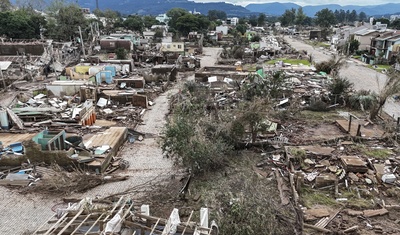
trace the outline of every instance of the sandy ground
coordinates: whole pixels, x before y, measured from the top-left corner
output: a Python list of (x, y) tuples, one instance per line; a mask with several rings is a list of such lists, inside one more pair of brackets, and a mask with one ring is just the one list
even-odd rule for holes
[[(169, 111), (168, 108), (169, 97), (178, 92), (180, 87), (187, 78), (183, 78), (182, 81), (178, 82), (173, 88), (158, 97), (155, 101), (155, 105), (145, 112), (143, 125), (138, 126), (137, 131), (145, 133), (147, 137), (141, 142), (137, 141), (133, 144), (129, 143), (125, 143), (120, 153), (125, 159), (130, 162), (130, 168), (117, 174), (120, 175), (130, 175), (129, 180), (106, 184), (95, 188), (83, 194), (70, 195), (75, 198), (92, 197), (103, 197), (114, 194), (124, 192), (136, 186), (155, 178), (158, 180), (167, 179), (178, 170), (173, 165), (170, 159), (164, 158), (158, 143), (160, 139), (159, 136), (166, 122), (166, 115)], [(31, 231), (37, 228), (53, 215), (53, 209), (63, 202), (61, 198), (37, 195), (22, 195), (0, 186), (0, 234), (21, 234), (27, 230)], [(220, 48), (204, 48), (204, 55), (201, 62), (201, 66), (209, 66), (215, 64)], [(7, 101), (3, 103), (9, 103), (11, 94), (7, 94)], [(193, 75), (189, 78), (193, 79)]]
[[(357, 90), (370, 90), (377, 93), (383, 88), (387, 77), (385, 74), (381, 73), (369, 68), (363, 63), (359, 61), (350, 58), (347, 62), (347, 66), (340, 71), (340, 76), (348, 78), (352, 82), (354, 83), (354, 88)], [(298, 50), (306, 50), (314, 59), (316, 63), (327, 60), (333, 55), (329, 51), (322, 49), (313, 47), (298, 40), (286, 36), (285, 40)], [(394, 118), (400, 117), (400, 103), (396, 102), (391, 98), (386, 102), (386, 105), (384, 107), (384, 111)]]

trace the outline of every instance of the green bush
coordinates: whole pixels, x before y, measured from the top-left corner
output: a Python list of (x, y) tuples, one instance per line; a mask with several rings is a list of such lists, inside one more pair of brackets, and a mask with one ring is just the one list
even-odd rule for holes
[(127, 59), (127, 54), (128, 54), (126, 50), (123, 48), (117, 48), (115, 54), (116, 52), (117, 59), (122, 60)]
[(332, 82), (329, 86), (329, 88), (328, 88), (332, 95), (344, 95), (348, 93), (352, 90), (353, 85), (354, 84), (347, 79), (348, 78), (336, 77), (338, 78), (334, 78)]

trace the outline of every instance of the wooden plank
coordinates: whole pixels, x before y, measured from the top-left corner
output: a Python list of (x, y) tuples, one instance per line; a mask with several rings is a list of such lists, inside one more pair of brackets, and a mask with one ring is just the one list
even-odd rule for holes
[(304, 223), (304, 227), (313, 229), (320, 232), (327, 233), (331, 233), (331, 231), (327, 229), (323, 228), (317, 227), (316, 226)]
[[(141, 225), (141, 224), (130, 221), (124, 220), (124, 222), (123, 222), (125, 226), (132, 228), (136, 228), (136, 229), (138, 228), (143, 229), (149, 231), (151, 231), (153, 228), (145, 226), (146, 225)], [(155, 232), (160, 234), (163, 232), (159, 230), (154, 229), (153, 233)]]
[(42, 228), (43, 227), (47, 224), (48, 224), (48, 222), (54, 218), (55, 216), (56, 218), (56, 214), (54, 214), (45, 222), (37, 229), (36, 230), (32, 235), (34, 235), (38, 234), (38, 233)]
[(92, 225), (85, 234), (85, 235), (89, 235), (91, 233), (89, 233), (99, 221), (104, 215), (105, 214), (103, 214), (98, 217), (98, 218)]
[(87, 215), (85, 219), (84, 217), (84, 219), (75, 229), (71, 234), (72, 235), (76, 233), (79, 229), (85, 222), (92, 214), (91, 213)]
[(48, 235), (52, 233), (52, 229), (53, 230), (58, 226), (64, 222), (64, 221), (67, 217), (68, 212), (65, 212), (65, 213), (51, 228), (47, 230), (47, 232), (43, 235)]
[[(156, 223), (153, 227), (153, 228), (150, 233), (149, 235), (151, 235), (155, 232), (154, 231), (158, 224), (160, 220), (159, 218)], [(184, 234), (184, 233), (183, 232), (183, 234)]]
[(75, 220), (84, 210), (85, 209), (81, 209), (64, 227), (57, 235), (62, 235), (65, 230), (66, 232), (66, 230)]
[(18, 128), (22, 130), (25, 129), (23, 123), (23, 122), (11, 109), (7, 108), (6, 109), (6, 110), (12, 120), (18, 127)]
[(182, 235), (184, 235), (186, 231), (188, 225), (189, 225), (191, 218), (193, 214), (193, 210), (192, 210), (190, 215), (186, 223), (186, 225), (182, 233)]
[(122, 223), (123, 220), (128, 214), (131, 210), (132, 206), (133, 208), (133, 202), (123, 215), (120, 220), (117, 224), (113, 229), (111, 233), (112, 234), (113, 234), (115, 229), (118, 225)]
[(285, 185), (282, 178), (279, 173), (277, 169), (275, 172), (278, 188), (280, 194), (281, 204), (282, 205), (287, 205), (289, 204), (289, 200), (287, 196), (285, 195), (284, 190)]

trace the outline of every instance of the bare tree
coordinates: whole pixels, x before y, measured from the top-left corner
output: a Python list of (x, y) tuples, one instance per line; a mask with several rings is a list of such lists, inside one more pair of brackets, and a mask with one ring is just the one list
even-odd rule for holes
[(379, 93), (377, 97), (377, 101), (376, 103), (371, 110), (370, 115), (370, 119), (373, 120), (377, 117), (380, 111), (385, 104), (387, 100), (390, 96), (394, 95), (400, 92), (400, 73), (397, 72), (393, 70), (390, 70), (387, 74), (387, 79), (383, 88)]

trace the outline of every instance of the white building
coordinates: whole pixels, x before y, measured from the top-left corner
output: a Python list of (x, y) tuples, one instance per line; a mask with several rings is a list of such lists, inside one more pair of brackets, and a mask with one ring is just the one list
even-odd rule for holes
[(237, 17), (233, 17), (231, 18), (227, 18), (226, 23), (230, 25), (236, 26), (239, 22), (239, 18)]
[(228, 28), (229, 30), (228, 26), (226, 26), (220, 25), (222, 26), (217, 26), (216, 29), (217, 32), (221, 32), (224, 34), (222, 35), (227, 35), (228, 33)]
[(146, 39), (150, 40), (154, 39), (155, 33), (157, 32), (151, 31), (144, 31), (143, 33), (143, 37)]
[(395, 19), (400, 19), (400, 15), (392, 15), (391, 14), (390, 19), (391, 22), (397, 20)]
[(157, 20), (162, 23), (168, 24), (169, 19), (171, 19), (166, 15), (168, 14), (160, 14), (156, 17), (156, 21)]

